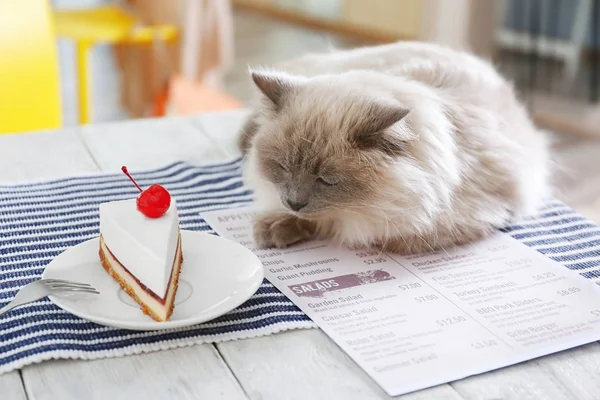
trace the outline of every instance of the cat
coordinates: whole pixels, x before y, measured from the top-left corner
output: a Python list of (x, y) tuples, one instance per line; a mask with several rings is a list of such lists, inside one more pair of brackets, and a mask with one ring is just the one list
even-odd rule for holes
[(393, 44), (308, 55), (265, 69), (250, 69), (251, 78), (258, 89), (259, 101), (242, 129), (238, 144), (244, 156), (244, 181), (254, 192), (259, 213), (253, 224), (254, 239), (258, 247), (284, 247), (309, 239), (327, 239), (352, 248), (368, 247), (401, 254), (411, 254), (444, 249), (483, 238), (519, 217), (535, 213), (549, 193), (549, 142), (544, 132), (536, 128), (511, 86), (490, 63), (471, 54), (428, 43), (400, 42)]

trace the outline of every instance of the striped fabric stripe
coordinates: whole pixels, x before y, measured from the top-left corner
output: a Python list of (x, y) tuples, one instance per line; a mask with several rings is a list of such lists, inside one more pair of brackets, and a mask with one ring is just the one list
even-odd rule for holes
[[(310, 328), (316, 326), (298, 308), (266, 280), (253, 297), (237, 309), (213, 321), (188, 328), (154, 332), (136, 332), (105, 327), (80, 319), (60, 309), (45, 299), (16, 310), (0, 318), (0, 374), (28, 364), (54, 358), (74, 358), (89, 359), (120, 356), (204, 343), (255, 337), (289, 329)], [(67, 248), (99, 235), (98, 205), (104, 202), (136, 197), (137, 191), (121, 173), (74, 177), (52, 181), (14, 185), (0, 185), (0, 307), (8, 303), (22, 286), (40, 278), (45, 265)], [(177, 200), (182, 228), (214, 233), (200, 216), (203, 211), (248, 205), (252, 194), (242, 185), (240, 159), (225, 163), (199, 166), (178, 162), (156, 170), (135, 172), (135, 178), (143, 187), (158, 182), (166, 187)], [(526, 218), (504, 231), (589, 279), (600, 280), (600, 227), (589, 222), (558, 201), (550, 200), (537, 218)]]

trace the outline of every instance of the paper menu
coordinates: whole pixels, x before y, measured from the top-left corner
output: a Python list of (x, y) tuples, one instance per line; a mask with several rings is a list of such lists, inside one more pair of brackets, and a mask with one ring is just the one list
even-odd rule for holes
[(252, 209), (235, 209), (204, 213), (203, 216), (217, 233), (251, 248), (263, 262), (266, 278), (300, 308), (390, 395), (394, 396), (444, 383), (591, 342), (600, 339), (600, 288), (596, 285), (507, 235), (498, 234), (484, 241), (445, 252), (407, 257), (367, 250), (344, 249), (321, 242), (309, 242), (286, 249), (253, 249), (251, 230)]

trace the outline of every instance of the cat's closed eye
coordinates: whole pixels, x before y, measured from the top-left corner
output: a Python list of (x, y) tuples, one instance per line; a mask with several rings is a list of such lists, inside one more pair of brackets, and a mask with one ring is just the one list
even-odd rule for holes
[(332, 177), (323, 176), (319, 176), (317, 179), (317, 182), (323, 184), (327, 186), (333, 186), (339, 183), (339, 180)]

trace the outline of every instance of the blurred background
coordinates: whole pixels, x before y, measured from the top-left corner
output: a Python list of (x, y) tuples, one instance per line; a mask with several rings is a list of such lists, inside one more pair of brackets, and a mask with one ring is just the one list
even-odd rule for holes
[[(552, 132), (555, 142), (558, 195), (587, 216), (600, 223), (600, 0), (174, 0), (0, 0), (0, 48), (3, 61), (0, 66), (0, 132), (22, 132), (138, 118), (193, 114), (244, 107), (252, 97), (253, 90), (247, 75), (247, 65), (265, 65), (295, 57), (307, 52), (318, 52), (406, 40), (432, 41), (460, 49), (466, 49), (493, 61), (504, 75), (513, 82), (539, 125)], [(19, 101), (45, 110), (39, 117), (25, 116), (17, 109)]]

